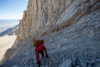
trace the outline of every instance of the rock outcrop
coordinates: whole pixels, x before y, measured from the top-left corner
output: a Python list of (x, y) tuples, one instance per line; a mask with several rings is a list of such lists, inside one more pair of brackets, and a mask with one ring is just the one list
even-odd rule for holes
[[(45, 46), (47, 47), (49, 54), (51, 58), (51, 61), (50, 61), (44, 65), (48, 67), (58, 67), (62, 62), (67, 59), (72, 59), (75, 53), (76, 53), (82, 58), (86, 57), (88, 54), (97, 54), (100, 58), (100, 53), (99, 55), (100, 49), (100, 10), (100, 0), (29, 0), (29, 2), (27, 8), (24, 12), (22, 20), (20, 20), (19, 32), (17, 37), (16, 41), (10, 50), (12, 49), (13, 50), (8, 57), (9, 51), (5, 54), (5, 56), (2, 61), (2, 62), (5, 61), (4, 66), (8, 66), (10, 67), (16, 65), (20, 66), (21, 67), (33, 67), (31, 66), (37, 67), (36, 65), (35, 56), (35, 52), (32, 43), (32, 39), (44, 39), (45, 41)], [(63, 54), (70, 56), (68, 57), (64, 57), (64, 59), (63, 61), (58, 57), (62, 57)], [(53, 62), (56, 60), (52, 57), (55, 56), (57, 57), (57, 62)], [(84, 55), (83, 57), (81, 53), (86, 53), (85, 57)], [(59, 50), (61, 51), (59, 55), (57, 54), (59, 51)], [(99, 64), (99, 62), (95, 62), (96, 64)], [(84, 60), (83, 62), (83, 67), (84, 67)], [(90, 59), (88, 59), (90, 62), (91, 56)], [(84, 59), (85, 61), (87, 60), (85, 59)], [(92, 63), (91, 61), (90, 65)], [(95, 55), (91, 55), (93, 56)], [(70, 57), (71, 55), (72, 57)], [(6, 57), (7, 59), (5, 59)], [(7, 61), (5, 60), (9, 60)], [(82, 61), (81, 59), (80, 61)], [(49, 63), (51, 64), (48, 64)], [(56, 63), (56, 66), (55, 65)]]
[(49, 0), (51, 1), (45, 0), (29, 0), (29, 4), (28, 5), (27, 10), (24, 11), (23, 19), (21, 20), (20, 21), (20, 25), (18, 38), (21, 39), (27, 39), (33, 35), (34, 35), (34, 34), (36, 31), (39, 32), (39, 30), (42, 31), (41, 35), (46, 35), (47, 33), (49, 34), (50, 32), (54, 32), (58, 30), (71, 25), (80, 19), (82, 16), (91, 12), (93, 12), (93, 10), (96, 10), (99, 5), (98, 5), (93, 9), (92, 10), (92, 6), (94, 6), (97, 1), (81, 0), (83, 1), (79, 0)]

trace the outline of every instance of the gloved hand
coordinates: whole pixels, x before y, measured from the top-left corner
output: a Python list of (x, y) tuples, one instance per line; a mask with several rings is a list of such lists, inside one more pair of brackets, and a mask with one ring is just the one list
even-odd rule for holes
[(46, 58), (48, 58), (48, 55), (46, 55)]
[(41, 63), (42, 62), (37, 62), (38, 66), (40, 67)]

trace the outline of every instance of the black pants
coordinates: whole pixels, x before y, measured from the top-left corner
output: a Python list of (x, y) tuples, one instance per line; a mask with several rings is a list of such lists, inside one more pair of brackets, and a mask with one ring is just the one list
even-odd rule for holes
[[(38, 52), (41, 54), (42, 58), (44, 58), (44, 51), (43, 50)], [(42, 64), (38, 63), (38, 67), (40, 67), (40, 65)], [(35, 51), (36, 51), (36, 50), (35, 49)]]
[(41, 54), (42, 58), (44, 58), (44, 51), (43, 50), (38, 52)]

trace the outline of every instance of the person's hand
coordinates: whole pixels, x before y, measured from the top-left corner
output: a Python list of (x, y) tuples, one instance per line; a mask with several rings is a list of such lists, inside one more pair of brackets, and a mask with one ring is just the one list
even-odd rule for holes
[(46, 55), (46, 58), (48, 58), (48, 55)]
[(42, 62), (37, 62), (38, 66), (40, 67), (41, 63)]

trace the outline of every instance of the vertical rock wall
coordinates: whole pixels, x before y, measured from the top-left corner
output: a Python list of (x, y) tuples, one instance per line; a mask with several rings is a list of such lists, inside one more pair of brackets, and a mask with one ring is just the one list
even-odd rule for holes
[(67, 7), (71, 5), (71, 2), (72, 4), (74, 0), (29, 0), (29, 3), (27, 9), (26, 11), (25, 9), (22, 20), (20, 20), (20, 25), (18, 37), (20, 39), (26, 39), (33, 35), (35, 32), (44, 27), (47, 26), (47, 27), (51, 25), (51, 27), (53, 23), (54, 25), (58, 19), (59, 19), (61, 14), (65, 11), (65, 9), (69, 8)]

